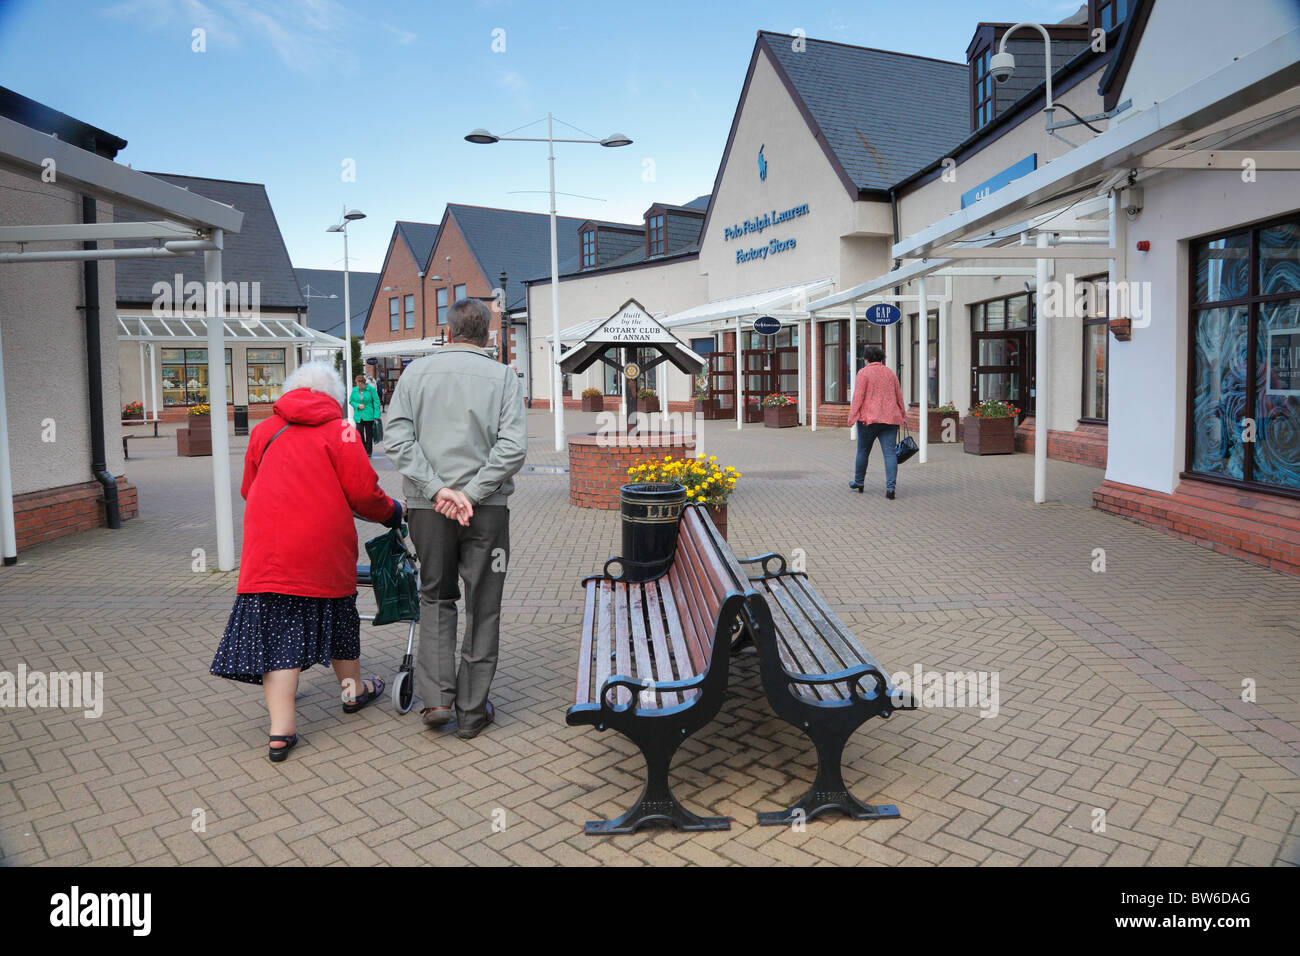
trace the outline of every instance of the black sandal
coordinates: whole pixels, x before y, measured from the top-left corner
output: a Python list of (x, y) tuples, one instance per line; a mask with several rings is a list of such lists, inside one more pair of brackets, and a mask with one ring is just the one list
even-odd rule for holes
[[(371, 677), (370, 682), (373, 689), (351, 702), (344, 701), (343, 710), (345, 714), (352, 714), (358, 712), (383, 695), (385, 688), (385, 684), (379, 677)], [(364, 678), (361, 683), (365, 684)]]
[(268, 755), (271, 762), (280, 762), (286, 759), (289, 751), (299, 742), (299, 735), (296, 733), (288, 736), (278, 735), (269, 735), (269, 742), (282, 742), (286, 745), (280, 748), (275, 748), (268, 745)]

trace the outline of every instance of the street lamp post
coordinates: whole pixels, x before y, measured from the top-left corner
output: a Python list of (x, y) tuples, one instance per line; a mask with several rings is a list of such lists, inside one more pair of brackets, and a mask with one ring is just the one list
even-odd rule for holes
[[(346, 371), (345, 390), (351, 392), (353, 376), (352, 364), (350, 292), (347, 227), (350, 222), (365, 218), (365, 214), (355, 209), (348, 211), (345, 206), (342, 218), (342, 222), (328, 228), (327, 232), (343, 234), (344, 248), (344, 296), (345, 318), (345, 367)], [(347, 404), (347, 414), (349, 423), (355, 423), (354, 412), (350, 400)]]
[(561, 391), (558, 288), (558, 257), (554, 146), (555, 142), (593, 144), (608, 147), (629, 146), (633, 141), (621, 134), (615, 133), (602, 139), (554, 138), (553, 133), (553, 114), (547, 113), (547, 134), (546, 138), (497, 136), (482, 128), (475, 129), (464, 137), (468, 142), (485, 145), (505, 141), (532, 142), (544, 142), (548, 143), (551, 283), (552, 315), (552, 333), (550, 339), (550, 381), (551, 403), (554, 419), (555, 451), (564, 451), (563, 401)]

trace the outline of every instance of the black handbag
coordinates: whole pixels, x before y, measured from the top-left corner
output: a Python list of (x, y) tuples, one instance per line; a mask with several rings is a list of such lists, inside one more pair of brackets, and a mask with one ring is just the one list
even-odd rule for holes
[(366, 542), (365, 547), (370, 559), (370, 575), (377, 606), (373, 624), (380, 625), (401, 621), (418, 621), (420, 591), (419, 574), (415, 559), (403, 541), (407, 532), (406, 525), (398, 529), (392, 529)]
[(908, 460), (919, 452), (919, 447), (916, 441), (912, 437), (906, 426), (902, 425), (902, 438), (897, 442), (895, 450), (897, 462), (900, 464)]

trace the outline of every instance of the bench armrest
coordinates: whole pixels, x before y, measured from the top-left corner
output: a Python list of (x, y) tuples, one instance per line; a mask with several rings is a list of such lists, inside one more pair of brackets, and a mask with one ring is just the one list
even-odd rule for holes
[[(687, 680), (658, 681), (615, 675), (608, 677), (602, 686), (598, 699), (602, 710), (613, 711), (630, 711), (635, 714), (640, 694), (647, 691), (656, 692), (676, 692), (697, 689), (703, 685), (706, 674), (700, 674)], [(626, 688), (633, 692), (630, 702), (624, 705), (611, 704), (608, 699), (609, 692), (621, 687)]]
[[(608, 559), (603, 566), (601, 573), (589, 575), (582, 579), (581, 584), (584, 588), (587, 583), (593, 580), (606, 580), (617, 583), (624, 582), (626, 573), (629, 567), (655, 567), (663, 565), (665, 575), (672, 562), (670, 558), (666, 563), (662, 560), (647, 562), (637, 561), (616, 556)], [(619, 566), (619, 571), (617, 575), (610, 573), (610, 566), (615, 564)], [(657, 579), (661, 574), (650, 580)], [(642, 580), (635, 583), (644, 583)]]
[[(901, 695), (902, 691), (892, 690), (887, 678), (875, 667), (863, 663), (853, 667), (825, 674), (793, 673), (786, 671), (786, 679), (792, 682), (809, 685), (823, 685), (843, 682), (847, 683), (850, 697), (857, 702), (874, 702), (880, 694), (894, 698), (896, 694)], [(871, 676), (876, 683), (875, 689), (869, 694), (863, 694), (860, 684), (861, 678)], [(900, 709), (911, 709), (912, 702), (899, 697), (893, 704)]]
[[(750, 580), (779, 576), (787, 573), (787, 566), (785, 557), (778, 553), (771, 552), (751, 557), (738, 559), (739, 564), (762, 563), (763, 575)], [(775, 572), (767, 565), (774, 560), (780, 563)]]

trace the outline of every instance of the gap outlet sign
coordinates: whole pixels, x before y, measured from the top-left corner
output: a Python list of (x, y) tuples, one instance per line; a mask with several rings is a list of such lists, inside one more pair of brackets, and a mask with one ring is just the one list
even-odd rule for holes
[[(772, 227), (809, 214), (809, 205), (804, 203), (781, 211), (773, 210), (764, 211), (738, 224), (724, 227), (724, 241), (728, 241), (760, 236), (764, 231)], [(772, 238), (764, 244), (736, 249), (736, 263), (742, 263), (757, 260), (764, 260), (770, 255), (775, 255), (796, 247), (796, 240), (792, 237), (786, 239)]]

